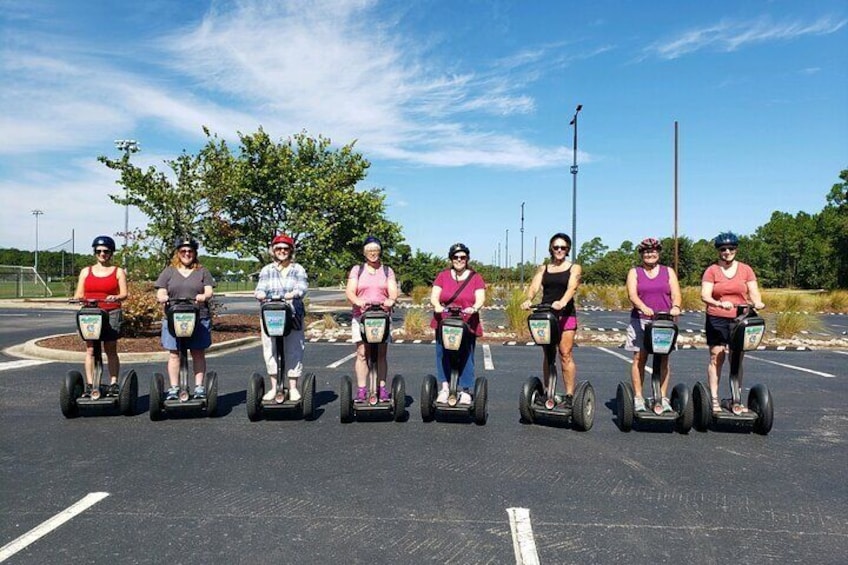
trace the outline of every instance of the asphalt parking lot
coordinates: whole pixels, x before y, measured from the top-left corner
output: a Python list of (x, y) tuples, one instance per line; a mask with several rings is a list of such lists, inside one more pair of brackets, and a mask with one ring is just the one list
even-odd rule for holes
[[(489, 346), (492, 368), (484, 369), (484, 349), (477, 346), (478, 374), (489, 379), (489, 419), (485, 426), (456, 422), (422, 423), (418, 401), (421, 378), (433, 369), (433, 346), (396, 344), (390, 348), (390, 372), (406, 377), (409, 421), (339, 423), (338, 385), (341, 375), (352, 373), (349, 344), (308, 344), (306, 368), (317, 375), (318, 413), (314, 421), (282, 420), (248, 422), (244, 400), (248, 375), (262, 366), (258, 347), (214, 357), (209, 366), (219, 373), (221, 415), (216, 418), (179, 418), (151, 423), (146, 412), (149, 377), (165, 364), (133, 364), (141, 379), (140, 415), (132, 416), (88, 416), (66, 421), (58, 407), (60, 377), (76, 365), (58, 362), (0, 370), (0, 545), (9, 543), (93, 493), (109, 494), (11, 556), (8, 563), (281, 563), (517, 563), (517, 549), (531, 546), (540, 563), (679, 562), (842, 563), (848, 551), (848, 492), (844, 480), (848, 427), (846, 351), (787, 352), (762, 350), (748, 355), (745, 386), (765, 382), (775, 399), (775, 424), (770, 436), (761, 436), (733, 427), (681, 435), (663, 427), (620, 432), (615, 423), (615, 389), (630, 367), (622, 349), (581, 347), (575, 351), (579, 378), (591, 380), (598, 400), (594, 426), (589, 432), (519, 423), (518, 396), (523, 380), (540, 371), (541, 351), (534, 347)], [(673, 380), (691, 385), (704, 378), (706, 350), (683, 350), (672, 354)]]

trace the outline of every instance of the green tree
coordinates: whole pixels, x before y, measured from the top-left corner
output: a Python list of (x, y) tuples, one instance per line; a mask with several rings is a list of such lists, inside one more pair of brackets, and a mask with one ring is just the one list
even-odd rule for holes
[(600, 237), (595, 237), (589, 241), (583, 243), (580, 247), (577, 257), (577, 263), (584, 267), (586, 267), (599, 260), (607, 251), (608, 247), (603, 244)]
[(840, 172), (839, 177), (842, 182), (833, 185), (826, 198), (827, 202), (819, 217), (819, 232), (828, 240), (831, 250), (832, 264), (835, 268), (833, 285), (839, 288), (848, 288), (848, 168)]

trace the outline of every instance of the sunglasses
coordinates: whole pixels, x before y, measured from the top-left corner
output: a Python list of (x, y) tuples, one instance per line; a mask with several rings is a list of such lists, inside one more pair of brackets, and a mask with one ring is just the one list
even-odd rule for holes
[(113, 251), (109, 249), (95, 249), (94, 252), (95, 255), (105, 254), (106, 255), (112, 255)]
[(292, 249), (288, 246), (283, 246), (277, 246), (272, 249), (276, 252), (281, 251), (289, 251)]
[(468, 256), (466, 255), (455, 255), (450, 259), (458, 261), (466, 261), (468, 260)]
[(561, 246), (555, 245), (551, 247), (552, 250), (557, 251), (567, 251), (570, 249), (566, 246)]
[(185, 255), (193, 254), (196, 252), (192, 249), (181, 249), (180, 248), (179, 253)]
[(735, 247), (719, 247), (719, 252), (735, 251), (738, 249)]

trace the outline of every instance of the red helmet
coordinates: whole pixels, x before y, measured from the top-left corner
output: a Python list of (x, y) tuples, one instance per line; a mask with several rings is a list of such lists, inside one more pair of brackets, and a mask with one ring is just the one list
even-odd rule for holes
[(290, 236), (283, 234), (277, 234), (273, 239), (271, 243), (272, 247), (278, 244), (285, 244), (289, 246), (294, 250), (295, 248), (295, 244), (294, 240)]
[(639, 253), (643, 252), (650, 249), (655, 249), (658, 251), (662, 251), (662, 243), (658, 239), (652, 238), (646, 238), (639, 243), (636, 248)]

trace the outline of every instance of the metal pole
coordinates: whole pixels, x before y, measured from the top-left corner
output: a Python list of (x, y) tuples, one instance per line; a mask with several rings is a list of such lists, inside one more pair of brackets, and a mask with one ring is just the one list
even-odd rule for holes
[(577, 158), (578, 136), (578, 114), (582, 109), (582, 105), (578, 104), (570, 125), (573, 125), (573, 163), (571, 167), (571, 172), (573, 176), (572, 221), (572, 262), (576, 262), (577, 242), (577, 177), (578, 171)]
[[(128, 164), (130, 154), (140, 150), (140, 146), (136, 140), (128, 139), (126, 140), (123, 139), (114, 141), (116, 148), (124, 152), (124, 156), (125, 164)], [(129, 207), (128, 198), (128, 188), (125, 184), (125, 194), (124, 235), (124, 243), (122, 251), (122, 262), (125, 269), (128, 267), (127, 250), (128, 244), (128, 211)]]
[(38, 263), (39, 241), (38, 231), (39, 221), (39, 216), (44, 214), (43, 210), (37, 209), (33, 209), (32, 213), (35, 217), (35, 247), (34, 268), (37, 275), (38, 271)]
[(522, 202), (521, 207), (521, 225), (520, 230), (521, 236), (521, 240), (520, 265), (520, 280), (522, 288), (524, 284), (524, 212), (525, 202)]
[(675, 119), (674, 126), (674, 267), (675, 273), (679, 275), (679, 251), (678, 228), (678, 123)]
[(508, 270), (510, 268), (509, 253), (509, 230), (507, 227), (506, 231), (505, 248), (505, 266)]

